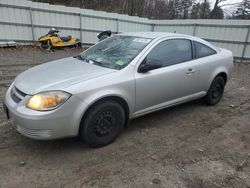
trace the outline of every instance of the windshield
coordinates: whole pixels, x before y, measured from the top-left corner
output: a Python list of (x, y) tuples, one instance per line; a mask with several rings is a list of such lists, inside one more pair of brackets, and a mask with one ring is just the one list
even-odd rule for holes
[(129, 64), (146, 46), (151, 40), (152, 39), (138, 37), (128, 36), (113, 36), (99, 43), (87, 50), (80, 54), (81, 59), (86, 61), (86, 62), (95, 64), (97, 65), (119, 70), (123, 68)]

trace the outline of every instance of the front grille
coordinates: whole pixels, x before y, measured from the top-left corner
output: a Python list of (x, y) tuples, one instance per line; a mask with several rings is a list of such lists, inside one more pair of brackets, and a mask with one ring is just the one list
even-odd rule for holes
[(11, 92), (11, 98), (17, 103), (18, 103), (22, 100), (16, 96), (15, 93)]
[(18, 88), (15, 87), (15, 89), (17, 92), (18, 93), (22, 96), (24, 97), (28, 94), (26, 94), (18, 89)]
[(13, 86), (11, 90), (11, 98), (17, 103), (18, 103), (28, 94), (26, 94), (14, 86)]

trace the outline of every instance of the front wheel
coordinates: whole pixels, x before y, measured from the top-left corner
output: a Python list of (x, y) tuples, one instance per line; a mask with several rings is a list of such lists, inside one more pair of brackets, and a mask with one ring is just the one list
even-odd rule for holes
[(123, 129), (125, 122), (125, 113), (123, 108), (117, 102), (111, 101), (104, 101), (106, 102), (99, 103), (92, 107), (91, 108), (87, 113), (83, 119), (82, 123), (81, 124), (80, 135), (87, 143), (89, 145), (92, 147), (101, 147), (107, 145), (115, 140), (119, 135)]
[(210, 87), (206, 96), (205, 95), (205, 100), (208, 106), (209, 105), (214, 105), (218, 103), (221, 99), (223, 95), (224, 91), (225, 83), (224, 79), (220, 76), (219, 76), (215, 78), (212, 83)]

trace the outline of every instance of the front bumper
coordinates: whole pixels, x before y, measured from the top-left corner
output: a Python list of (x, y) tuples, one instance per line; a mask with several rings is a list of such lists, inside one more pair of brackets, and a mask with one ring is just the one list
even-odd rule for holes
[(37, 111), (27, 108), (26, 105), (27, 102), (30, 97), (29, 95), (26, 96), (18, 103), (13, 100), (11, 96), (11, 86), (8, 90), (5, 97), (4, 104), (6, 105), (11, 124), (18, 132), (27, 137), (40, 140), (46, 140), (62, 138), (67, 137), (72, 137), (78, 135), (78, 131), (82, 116), (84, 110), (88, 107), (84, 102), (77, 97), (71, 96), (63, 105), (56, 109), (51, 111)]

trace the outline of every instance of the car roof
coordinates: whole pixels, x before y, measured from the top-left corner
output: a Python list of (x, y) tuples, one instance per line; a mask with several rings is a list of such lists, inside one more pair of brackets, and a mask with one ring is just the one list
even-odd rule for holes
[(168, 37), (185, 37), (185, 36), (187, 37), (188, 35), (179, 34), (175, 33), (159, 32), (124, 32), (122, 33), (117, 34), (119, 35), (130, 36), (141, 37), (153, 39), (157, 38)]
[(140, 37), (152, 39), (159, 39), (167, 37), (182, 37), (191, 40), (197, 41), (206, 45), (212, 48), (217, 51), (220, 49), (217, 47), (202, 39), (201, 38), (189, 35), (175, 33), (161, 32), (122, 32), (124, 33), (119, 33), (116, 35), (125, 36), (129, 36)]

